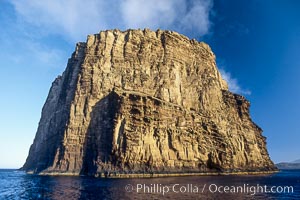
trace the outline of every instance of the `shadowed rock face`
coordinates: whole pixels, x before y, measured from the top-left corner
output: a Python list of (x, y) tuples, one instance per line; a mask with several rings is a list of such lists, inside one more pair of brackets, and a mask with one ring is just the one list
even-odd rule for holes
[(51, 173), (84, 174), (95, 175), (108, 172), (125, 173), (170, 173), (203, 172), (270, 171), (275, 169), (274, 165), (267, 154), (265, 138), (261, 135), (262, 130), (252, 122), (249, 113), (250, 103), (242, 96), (231, 93), (216, 67), (215, 57), (208, 45), (202, 42), (197, 42), (177, 33), (168, 31), (128, 30), (123, 32), (116, 30), (110, 30), (93, 35), (89, 35), (86, 43), (78, 43), (64, 73), (54, 81), (43, 109), (37, 133), (23, 169), (29, 171), (37, 173)]

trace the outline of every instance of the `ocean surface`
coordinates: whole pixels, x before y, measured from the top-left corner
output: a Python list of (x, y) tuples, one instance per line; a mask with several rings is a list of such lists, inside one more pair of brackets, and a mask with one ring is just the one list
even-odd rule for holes
[(101, 200), (110, 199), (168, 199), (172, 200), (195, 199), (269, 199), (300, 199), (300, 170), (284, 170), (275, 174), (265, 175), (236, 175), (214, 176), (169, 177), (161, 178), (123, 179), (104, 179), (88, 177), (56, 176), (44, 176), (30, 175), (18, 170), (4, 169), (0, 169), (0, 199), (60, 199), (64, 200), (81, 199), (97, 199)]

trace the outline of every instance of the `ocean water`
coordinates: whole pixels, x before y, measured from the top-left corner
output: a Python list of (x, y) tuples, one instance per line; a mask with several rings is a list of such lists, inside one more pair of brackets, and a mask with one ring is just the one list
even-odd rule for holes
[(178, 177), (151, 178), (131, 179), (104, 179), (88, 177), (56, 176), (46, 176), (30, 175), (21, 171), (4, 169), (0, 171), (0, 199), (56, 199), (60, 200), (85, 199), (97, 199), (101, 200), (110, 199), (168, 199), (172, 200), (197, 199), (284, 199), (300, 199), (300, 170), (284, 170), (275, 174), (265, 175), (237, 175), (215, 176), (200, 176)]

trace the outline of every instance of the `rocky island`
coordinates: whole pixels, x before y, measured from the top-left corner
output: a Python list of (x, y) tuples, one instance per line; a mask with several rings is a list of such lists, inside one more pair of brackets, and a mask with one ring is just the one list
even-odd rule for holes
[(85, 175), (113, 177), (135, 177), (207, 174), (272, 172), (276, 169), (268, 154), (266, 147), (266, 139), (262, 134), (262, 129), (253, 122), (249, 114), (250, 103), (243, 96), (230, 92), (226, 83), (222, 78), (217, 68), (215, 56), (207, 44), (193, 40), (172, 31), (153, 31), (146, 29), (121, 31), (117, 30), (102, 31), (98, 34), (89, 35), (86, 42), (78, 43), (74, 52), (68, 62), (66, 70), (53, 83), (44, 106), (36, 135), (25, 164), (22, 169), (32, 173), (42, 174)]
[(281, 162), (276, 164), (276, 167), (281, 170), (287, 170), (296, 169), (300, 169), (300, 159), (290, 162)]

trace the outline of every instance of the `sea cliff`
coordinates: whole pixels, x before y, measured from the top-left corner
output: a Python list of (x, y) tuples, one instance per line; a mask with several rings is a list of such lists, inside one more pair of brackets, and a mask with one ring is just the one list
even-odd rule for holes
[(262, 129), (252, 121), (249, 112), (250, 103), (243, 96), (230, 92), (217, 67), (215, 56), (207, 44), (193, 40), (172, 31), (153, 31), (147, 29), (122, 31), (116, 30), (101, 31), (99, 34), (89, 35), (86, 42), (78, 43), (64, 73), (53, 82), (43, 109), (35, 139), (31, 146), (27, 160), (22, 169), (32, 173), (47, 174), (109, 176), (126, 177), (135, 174), (145, 177), (161, 174), (168, 175), (238, 173), (254, 173), (275, 171), (276, 167), (270, 159), (266, 147), (266, 139), (262, 134)]

